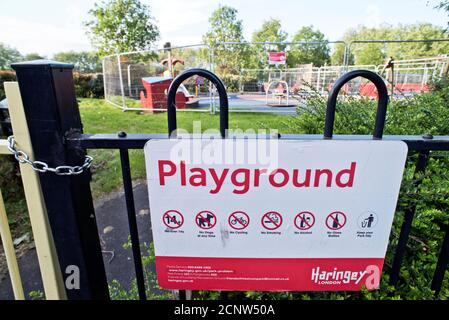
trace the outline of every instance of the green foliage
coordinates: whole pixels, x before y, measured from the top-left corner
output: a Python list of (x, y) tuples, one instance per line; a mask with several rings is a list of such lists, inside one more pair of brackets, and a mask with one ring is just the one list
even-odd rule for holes
[[(252, 42), (286, 42), (288, 35), (283, 29), (282, 31), (281, 20), (271, 18), (263, 22), (261, 28), (253, 33), (252, 38)], [(266, 68), (268, 61), (268, 52), (273, 52), (284, 51), (287, 45), (277, 44), (269, 44), (265, 45), (257, 44), (253, 44), (249, 49), (247, 63), (244, 68), (253, 68), (257, 69)]]
[[(365, 65), (376, 65), (383, 64), (387, 58), (392, 57), (398, 60), (407, 59), (414, 59), (422, 57), (430, 57), (449, 53), (449, 42), (417, 42), (415, 43), (367, 43), (363, 44), (359, 43), (351, 45), (351, 52), (349, 57), (350, 63)], [(448, 33), (445, 29), (428, 23), (417, 23), (415, 24), (400, 24), (396, 26), (384, 24), (379, 27), (373, 28), (362, 26), (346, 31), (342, 40), (349, 44), (351, 41), (370, 40), (417, 40), (448, 39)], [(332, 54), (332, 64), (342, 64), (343, 45), (336, 45), (334, 52)]]
[(12, 232), (13, 238), (21, 236), (26, 233), (31, 231), (30, 225), (27, 213), (27, 209), (19, 167), (17, 161), (12, 156), (4, 155), (0, 155), (0, 186), (4, 201), (5, 201), (5, 207), (8, 217), (9, 224)]
[(154, 41), (158, 40), (159, 34), (159, 30), (154, 21), (150, 13), (150, 7), (142, 3), (138, 0), (110, 0), (99, 4), (95, 4), (93, 9), (89, 10), (90, 18), (83, 23), (89, 30), (87, 34), (89, 37), (93, 46), (98, 50), (100, 57), (110, 54), (124, 52), (148, 49)]
[(294, 67), (300, 64), (307, 64), (311, 63), (315, 66), (322, 66), (330, 61), (330, 50), (329, 46), (326, 42), (325, 35), (317, 29), (314, 29), (313, 26), (305, 26), (298, 30), (293, 37), (292, 42), (320, 42), (319, 44), (297, 45), (292, 45), (288, 53), (287, 62), (290, 67)]
[(214, 11), (209, 19), (210, 25), (210, 29), (203, 37), (203, 42), (211, 47), (214, 51), (214, 56), (215, 72), (220, 75), (228, 73), (237, 73), (245, 64), (244, 58), (249, 56), (248, 53), (248, 46), (244, 45), (224, 45), (223, 42), (244, 42), (242, 20), (237, 19), (237, 9), (227, 6), (219, 6), (219, 8)]
[(40, 55), (41, 54), (35, 53), (29, 53), (24, 56), (24, 60), (27, 61), (38, 60), (45, 59), (45, 57)]
[(103, 82), (103, 78), (102, 74), (83, 73), (79, 73), (75, 72), (74, 75), (74, 80), (76, 96), (80, 98), (103, 98), (104, 94)]
[(0, 100), (3, 100), (5, 97), (4, 85), (2, 84), (5, 82), (12, 81), (16, 81), (16, 76), (14, 71), (10, 70), (0, 70)]
[(74, 70), (80, 72), (102, 72), (102, 67), (101, 60), (95, 52), (89, 52), (83, 51), (79, 52), (71, 51), (61, 52), (54, 54), (53, 59), (60, 62), (70, 63), (74, 65)]
[(45, 293), (40, 290), (36, 290), (34, 291), (30, 291), (29, 294), (29, 298), (32, 300), (44, 300), (45, 298)]
[[(147, 300), (165, 300), (174, 298), (172, 292), (158, 287), (156, 273), (150, 269), (153, 267), (154, 269), (155, 259), (154, 246), (152, 242), (150, 245), (144, 242), (142, 253), (142, 263), (144, 270), (144, 276), (146, 288)], [(109, 286), (110, 296), (112, 300), (138, 300), (139, 298), (136, 278), (132, 281), (131, 288), (127, 291), (115, 278)], [(130, 240), (128, 238), (128, 242), (123, 245), (124, 249), (131, 250), (132, 245)]]
[(6, 45), (0, 42), (0, 70), (10, 69), (10, 65), (13, 63), (20, 61), (23, 59), (22, 55), (17, 50)]

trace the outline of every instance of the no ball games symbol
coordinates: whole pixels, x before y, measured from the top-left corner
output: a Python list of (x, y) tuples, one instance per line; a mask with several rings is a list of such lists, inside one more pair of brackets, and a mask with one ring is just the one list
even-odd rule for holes
[(311, 212), (305, 211), (297, 214), (295, 217), (294, 223), (296, 227), (300, 230), (306, 230), (311, 229), (315, 222), (315, 218), (314, 216)]
[(176, 229), (182, 226), (184, 222), (184, 218), (182, 214), (178, 211), (174, 210), (169, 210), (164, 213), (162, 218), (163, 222), (168, 228), (172, 229)]
[(210, 229), (214, 227), (217, 221), (215, 214), (209, 211), (200, 211), (196, 216), (195, 221), (198, 226), (202, 229)]
[(270, 211), (270, 212), (265, 213), (262, 218), (261, 222), (264, 228), (268, 230), (273, 230), (277, 229), (281, 226), (282, 222), (282, 217), (280, 213), (274, 211)]
[(344, 213), (339, 211), (336, 211), (329, 214), (326, 219), (326, 225), (329, 229), (334, 230), (338, 230), (344, 227), (345, 224), (347, 219), (345, 214)]
[(228, 219), (228, 222), (231, 227), (232, 228), (236, 230), (242, 230), (246, 228), (249, 224), (250, 219), (248, 215), (245, 212), (241, 211), (236, 211), (232, 213), (231, 214)]

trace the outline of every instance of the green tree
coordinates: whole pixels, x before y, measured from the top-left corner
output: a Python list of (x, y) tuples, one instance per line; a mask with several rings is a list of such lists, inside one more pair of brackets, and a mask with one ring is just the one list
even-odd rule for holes
[(316, 30), (311, 26), (304, 26), (296, 32), (291, 42), (319, 42), (316, 44), (310, 44), (292, 45), (289, 51), (288, 50), (287, 62), (290, 67), (294, 67), (299, 64), (304, 64), (313, 63), (314, 66), (321, 66), (330, 61), (330, 49), (324, 34), (318, 30)]
[(74, 65), (75, 70), (83, 72), (100, 72), (102, 68), (101, 62), (97, 54), (93, 52), (82, 52), (69, 51), (65, 52), (61, 52), (54, 54), (53, 59), (57, 61), (63, 62), (70, 63)]
[(0, 69), (10, 69), (10, 65), (15, 62), (21, 61), (23, 58), (19, 51), (6, 45), (2, 43), (0, 43)]
[(30, 53), (25, 55), (24, 60), (27, 61), (36, 60), (45, 59), (45, 57), (37, 53)]
[[(277, 19), (270, 18), (269, 20), (264, 21), (260, 29), (254, 32), (252, 36), (252, 42), (262, 42), (264, 43), (269, 42), (282, 43), (286, 41), (288, 36), (287, 32), (282, 30), (281, 21)], [(268, 61), (268, 52), (284, 51), (287, 45), (283, 44), (254, 44), (251, 48), (249, 67), (254, 68), (266, 68)]]
[[(430, 42), (398, 43), (355, 43), (351, 45), (349, 60), (355, 64), (370, 65), (376, 65), (383, 64), (388, 57), (392, 57), (397, 60), (430, 57), (449, 53), (449, 42)], [(417, 23), (415, 24), (400, 24), (396, 26), (385, 24), (377, 28), (370, 28), (363, 26), (353, 29), (348, 30), (344, 35), (342, 40), (348, 43), (355, 40), (422, 40), (447, 39), (449, 35), (447, 31), (440, 27), (427, 23)], [(332, 64), (340, 63), (341, 47), (336, 47), (332, 55)]]
[(83, 23), (88, 29), (87, 33), (93, 46), (98, 50), (100, 57), (115, 53), (148, 49), (154, 41), (158, 40), (159, 34), (159, 30), (152, 17), (149, 6), (141, 3), (139, 0), (110, 0), (99, 4), (95, 4), (93, 9), (89, 11), (90, 18)]
[(214, 53), (214, 57), (215, 71), (219, 74), (237, 73), (245, 65), (245, 61), (247, 57), (248, 46), (235, 44), (229, 45), (222, 44), (225, 42), (244, 42), (242, 20), (238, 19), (237, 15), (238, 11), (236, 9), (229, 6), (219, 6), (219, 8), (214, 11), (209, 19), (210, 25), (209, 31), (203, 36), (203, 41), (213, 49)]

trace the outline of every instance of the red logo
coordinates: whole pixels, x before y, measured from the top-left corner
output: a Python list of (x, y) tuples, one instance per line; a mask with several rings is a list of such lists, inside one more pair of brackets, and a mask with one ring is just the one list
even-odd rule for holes
[(182, 226), (184, 222), (184, 218), (182, 214), (179, 211), (175, 210), (168, 210), (163, 214), (162, 218), (163, 222), (168, 228), (172, 229), (176, 229)]
[(273, 230), (277, 229), (281, 226), (282, 222), (282, 217), (280, 213), (273, 211), (271, 211), (264, 214), (261, 220), (262, 225), (265, 229), (269, 230)]
[(215, 214), (209, 211), (200, 211), (196, 216), (195, 221), (198, 226), (202, 229), (210, 229), (214, 227), (217, 221)]

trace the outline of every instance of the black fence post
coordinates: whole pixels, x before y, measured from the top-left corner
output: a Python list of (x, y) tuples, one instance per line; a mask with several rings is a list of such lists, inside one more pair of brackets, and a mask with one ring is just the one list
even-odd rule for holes
[[(97, 299), (109, 299), (109, 294), (89, 182), (91, 177), (88, 169), (78, 175), (59, 175), (49, 172), (39, 174), (43, 194), (61, 269), (64, 279), (72, 281), (71, 286), (66, 288), (68, 298), (72, 300)], [(82, 133), (82, 125), (79, 110), (76, 99), (72, 71), (73, 65), (44, 60), (35, 60), (11, 65), (16, 72), (32, 143), (35, 160), (46, 162), (51, 167), (65, 165), (74, 166), (83, 164), (85, 157), (85, 150), (77, 148), (69, 148), (66, 143), (66, 137), (73, 133)], [(79, 271), (79, 286), (75, 278), (76, 272), (66, 273), (66, 270), (76, 270), (77, 266)]]

